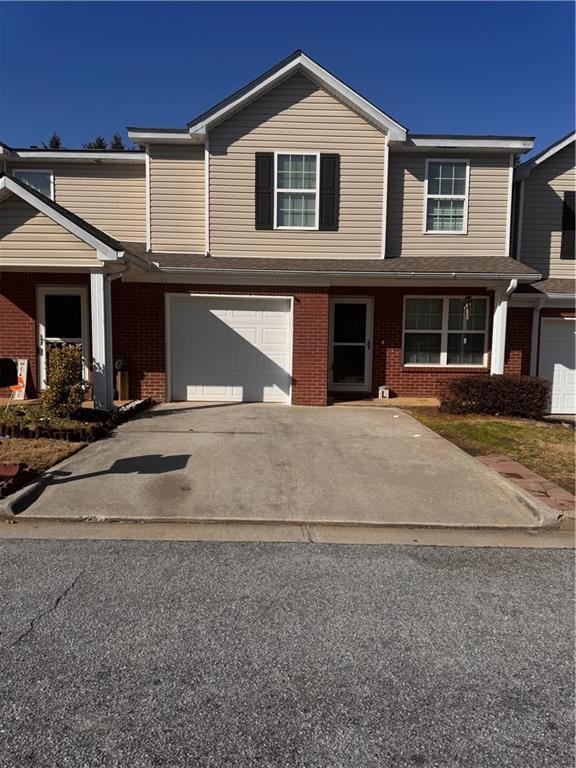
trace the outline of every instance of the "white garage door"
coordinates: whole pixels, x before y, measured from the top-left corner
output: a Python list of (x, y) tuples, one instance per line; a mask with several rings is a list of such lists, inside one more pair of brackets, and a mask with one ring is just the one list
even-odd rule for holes
[(289, 299), (279, 299), (184, 296), (170, 296), (169, 300), (170, 367), (171, 399), (189, 401), (236, 401), (289, 403), (291, 376), (291, 303)]
[(552, 391), (551, 412), (558, 414), (571, 414), (576, 413), (576, 367), (575, 363), (576, 341), (576, 322), (571, 319), (553, 319), (543, 318), (541, 330), (540, 355), (540, 364), (539, 375), (552, 382)]

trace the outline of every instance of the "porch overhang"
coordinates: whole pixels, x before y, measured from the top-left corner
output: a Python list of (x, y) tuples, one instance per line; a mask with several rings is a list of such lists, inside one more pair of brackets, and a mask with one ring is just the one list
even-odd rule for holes
[(146, 252), (142, 244), (126, 243), (126, 247), (136, 252), (150, 263), (153, 268), (146, 280), (153, 281), (168, 277), (202, 282), (226, 280), (232, 282), (266, 282), (323, 285), (385, 285), (396, 284), (400, 281), (412, 284), (419, 282), (430, 284), (435, 282), (500, 283), (516, 280), (520, 283), (530, 284), (540, 279), (540, 274), (511, 258), (489, 256), (403, 257), (384, 259), (280, 258), (218, 257), (193, 254)]

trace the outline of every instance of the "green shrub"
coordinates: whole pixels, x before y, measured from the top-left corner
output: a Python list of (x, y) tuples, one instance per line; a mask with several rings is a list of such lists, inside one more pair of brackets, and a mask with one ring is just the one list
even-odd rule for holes
[(48, 360), (48, 387), (43, 397), (43, 407), (48, 413), (61, 417), (68, 417), (80, 408), (90, 384), (82, 379), (82, 354), (80, 345), (65, 344), (60, 347), (54, 347), (50, 349)]
[(550, 385), (548, 381), (528, 376), (480, 376), (476, 375), (455, 379), (447, 384), (440, 405), (440, 411), (453, 414), (480, 413), (493, 415), (512, 416), (535, 419), (541, 419), (548, 409), (550, 393)]

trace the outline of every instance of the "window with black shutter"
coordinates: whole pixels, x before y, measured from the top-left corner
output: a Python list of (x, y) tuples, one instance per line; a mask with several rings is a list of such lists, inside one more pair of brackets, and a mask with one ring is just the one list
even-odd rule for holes
[(274, 153), (256, 153), (255, 160), (255, 226), (257, 230), (264, 230), (273, 229), (274, 225)]
[(339, 217), (340, 170), (340, 156), (337, 154), (321, 154), (320, 159), (320, 200), (319, 229), (325, 231), (338, 231)]
[(563, 206), (561, 250), (560, 259), (575, 259), (575, 191), (564, 192)]

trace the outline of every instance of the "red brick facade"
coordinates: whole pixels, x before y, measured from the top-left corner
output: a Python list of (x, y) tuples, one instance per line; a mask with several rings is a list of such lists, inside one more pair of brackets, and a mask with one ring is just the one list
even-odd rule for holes
[[(114, 357), (123, 357), (128, 361), (132, 397), (150, 396), (164, 401), (166, 393), (165, 294), (181, 292), (280, 295), (294, 297), (293, 374), (293, 403), (300, 405), (325, 405), (328, 397), (329, 329), (329, 302), (331, 296), (351, 296), (374, 297), (374, 313), (372, 394), (376, 396), (379, 385), (386, 384), (396, 396), (430, 396), (440, 394), (445, 381), (465, 374), (489, 374), (489, 367), (479, 368), (405, 367), (402, 361), (403, 302), (406, 295), (488, 295), (492, 304), (492, 293), (472, 286), (460, 288), (399, 287), (330, 289), (321, 287), (249, 286), (232, 287), (182, 284), (126, 283), (117, 280), (112, 285), (113, 335)], [(28, 358), (30, 365), (28, 396), (34, 396), (37, 390), (36, 286), (60, 284), (88, 285), (87, 275), (65, 275), (10, 273), (5, 271), (0, 278), (0, 356)], [(530, 369), (532, 308), (509, 308), (506, 357), (506, 374), (528, 374)], [(542, 316), (574, 315), (573, 311), (547, 309), (542, 311)]]
[[(89, 279), (87, 275), (68, 275), (45, 273), (28, 273), (2, 272), (0, 279), (0, 357), (29, 359), (29, 370), (27, 388), (27, 395), (32, 398), (37, 394), (38, 388), (37, 353), (37, 307), (36, 292), (38, 286), (61, 285), (88, 285)], [(7, 395), (5, 391), (0, 390), (0, 394)]]
[(328, 342), (329, 299), (327, 289), (320, 288), (244, 286), (234, 287), (179, 284), (119, 283), (113, 285), (112, 299), (113, 319), (114, 357), (123, 356), (129, 364), (132, 397), (152, 397), (162, 401), (166, 396), (165, 293), (217, 293), (294, 296), (293, 370), (292, 401), (295, 405), (325, 405), (327, 401)]

